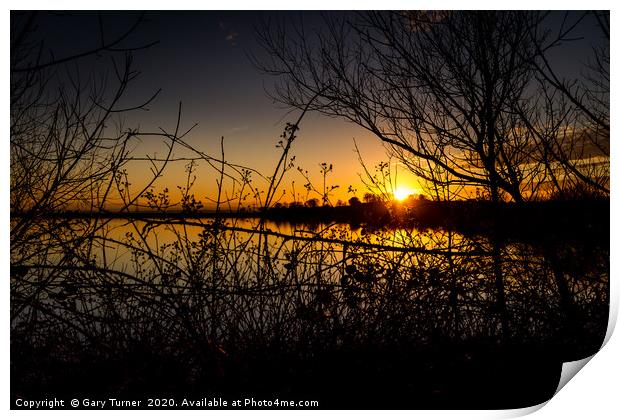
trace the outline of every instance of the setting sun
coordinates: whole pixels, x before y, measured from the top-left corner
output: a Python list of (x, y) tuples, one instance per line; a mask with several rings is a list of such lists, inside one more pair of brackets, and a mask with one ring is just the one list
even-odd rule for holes
[(406, 199), (411, 195), (416, 193), (416, 190), (405, 186), (399, 186), (394, 190), (393, 194), (395, 199), (399, 201), (402, 201)]

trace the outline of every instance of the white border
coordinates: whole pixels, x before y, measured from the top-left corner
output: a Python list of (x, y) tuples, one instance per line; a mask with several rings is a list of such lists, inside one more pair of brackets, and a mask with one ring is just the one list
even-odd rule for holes
[[(8, 63), (9, 45), (10, 9), (111, 9), (192, 10), (204, 9), (223, 10), (258, 10), (296, 9), (301, 10), (390, 9), (507, 9), (553, 9), (558, 10), (581, 9), (611, 9), (612, 44), (611, 65), (613, 76), (617, 61), (614, 49), (618, 37), (614, 35), (618, 20), (611, 1), (542, 1), (524, 0), (517, 2), (477, 1), (419, 1), (317, 0), (304, 3), (280, 0), (270, 0), (255, 2), (244, 0), (233, 3), (219, 2), (180, 1), (170, 2), (140, 0), (131, 2), (115, 0), (92, 3), (69, 1), (53, 2), (39, 0), (11, 1), (6, 2), (8, 7), (2, 16), (3, 29), (2, 48), (4, 82), (2, 86), (5, 127), (8, 127), (9, 68)], [(617, 395), (620, 373), (618, 357), (620, 347), (617, 337), (612, 337), (600, 352), (552, 399), (531, 415), (531, 419), (581, 419), (585, 418), (602, 419), (615, 419), (620, 411), (620, 400)], [(405, 419), (420, 418), (470, 418), (474, 419), (512, 417), (526, 414), (533, 409), (521, 410), (477, 411), (386, 411), (382, 412), (364, 411), (349, 412), (335, 411), (272, 412), (266, 411), (183, 411), (183, 416), (198, 418), (216, 417), (233, 418), (250, 416), (256, 419), (287, 419), (293, 416), (301, 419), (352, 417), (364, 419), (375, 418), (379, 415)], [(3, 320), (6, 330), (0, 347), (4, 370), (0, 384), (0, 400), (4, 412), (9, 410), (9, 298), (8, 280), (9, 264), (9, 208), (9, 143), (7, 138), (2, 144), (1, 154), (5, 168), (0, 174), (1, 189), (5, 204), (0, 209), (4, 222), (0, 224), (0, 234), (3, 257), (0, 261), (0, 272), (5, 282), (2, 290)], [(156, 419), (168, 419), (176, 413), (164, 411), (152, 411), (147, 413), (94, 411), (86, 413), (79, 411), (10, 411), (9, 416), (16, 418), (28, 418), (42, 416), (46, 418), (82, 418), (85, 414), (94, 419), (107, 419), (114, 417), (145, 416)], [(618, 265), (613, 263), (618, 256), (618, 224), (611, 217), (611, 318), (614, 325), (618, 310), (618, 287), (614, 287), (618, 277)], [(617, 169), (612, 158), (612, 187), (611, 214), (619, 214), (616, 196)], [(615, 122), (616, 95), (612, 93), (611, 112)], [(612, 154), (616, 157), (619, 146), (612, 140)]]

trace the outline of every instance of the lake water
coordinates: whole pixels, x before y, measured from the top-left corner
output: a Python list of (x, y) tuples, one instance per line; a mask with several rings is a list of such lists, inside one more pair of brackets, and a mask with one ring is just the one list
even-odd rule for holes
[(211, 235), (217, 228), (220, 235), (218, 244), (233, 252), (241, 244), (247, 249), (266, 243), (268, 247), (279, 250), (279, 254), (291, 247), (313, 248), (318, 246), (324, 251), (339, 253), (348, 248), (364, 250), (368, 253), (377, 252), (392, 252), (392, 255), (399, 252), (444, 253), (467, 253), (472, 254), (488, 252), (488, 244), (483, 237), (465, 239), (463, 235), (438, 229), (430, 229), (422, 230), (414, 228), (384, 229), (373, 230), (339, 223), (295, 224), (254, 219), (226, 219), (219, 225), (214, 225), (214, 219), (188, 219), (177, 222), (154, 220), (140, 220), (112, 219), (105, 222), (105, 228), (99, 229), (95, 254), (96, 258), (105, 259), (106, 263), (119, 264), (124, 268), (131, 259), (131, 248), (122, 245), (131, 243), (138, 248), (157, 250), (179, 243), (190, 246), (204, 240), (203, 234)]

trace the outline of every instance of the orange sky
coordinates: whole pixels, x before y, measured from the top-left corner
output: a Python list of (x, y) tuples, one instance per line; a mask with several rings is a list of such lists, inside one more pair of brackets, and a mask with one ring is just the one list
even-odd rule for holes
[[(362, 181), (364, 170), (355, 151), (355, 141), (368, 168), (372, 173), (378, 163), (389, 159), (380, 141), (364, 130), (350, 123), (317, 115), (309, 115), (304, 120), (289, 155), (295, 157), (295, 166), (287, 172), (283, 179), (278, 197), (284, 202), (293, 202), (293, 181), (296, 196), (303, 201), (306, 197), (321, 199), (321, 195), (316, 192), (306, 193), (304, 186), (307, 182), (296, 168), (300, 167), (306, 171), (315, 188), (322, 192), (323, 182), (320, 165), (323, 161), (333, 165), (333, 171), (327, 176), (326, 186), (339, 186), (330, 193), (330, 201), (334, 204), (339, 200), (346, 201), (354, 195), (361, 197), (367, 190)], [(246, 129), (233, 131), (224, 136), (225, 162), (246, 166), (256, 170), (266, 176), (271, 176), (283, 150), (276, 147), (281, 129), (278, 125), (270, 127), (266, 124), (268, 128), (256, 130)], [(214, 200), (217, 195), (217, 173), (206, 161), (198, 159), (196, 173), (197, 178), (192, 190), (197, 198), (205, 204), (210, 203), (206, 196)], [(156, 192), (169, 188), (172, 202), (179, 201), (178, 186), (185, 186), (187, 179), (185, 168), (188, 161), (169, 162), (162, 177), (153, 185)], [(198, 126), (184, 140), (213, 157), (220, 158), (220, 139), (222, 134)], [(147, 162), (132, 162), (127, 167), (134, 194), (152, 179)], [(392, 167), (396, 179), (393, 183), (395, 187), (409, 190), (413, 193), (421, 192), (421, 188), (416, 178), (393, 162)], [(149, 137), (136, 144), (134, 156), (139, 157), (152, 156), (163, 157), (164, 149), (159, 140)], [(196, 157), (195, 153), (178, 146), (172, 157)], [(268, 183), (255, 173), (252, 177), (255, 186), (264, 192)], [(224, 184), (227, 192), (232, 193), (230, 180)], [(349, 192), (349, 186), (357, 190), (356, 194)], [(247, 204), (255, 203), (253, 199), (248, 198)]]

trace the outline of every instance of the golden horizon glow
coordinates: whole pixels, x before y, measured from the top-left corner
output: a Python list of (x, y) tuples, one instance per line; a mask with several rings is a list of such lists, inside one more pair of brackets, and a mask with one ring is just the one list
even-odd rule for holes
[(403, 201), (409, 197), (411, 195), (416, 194), (417, 190), (416, 189), (401, 185), (396, 188), (393, 193), (394, 198), (398, 201)]

